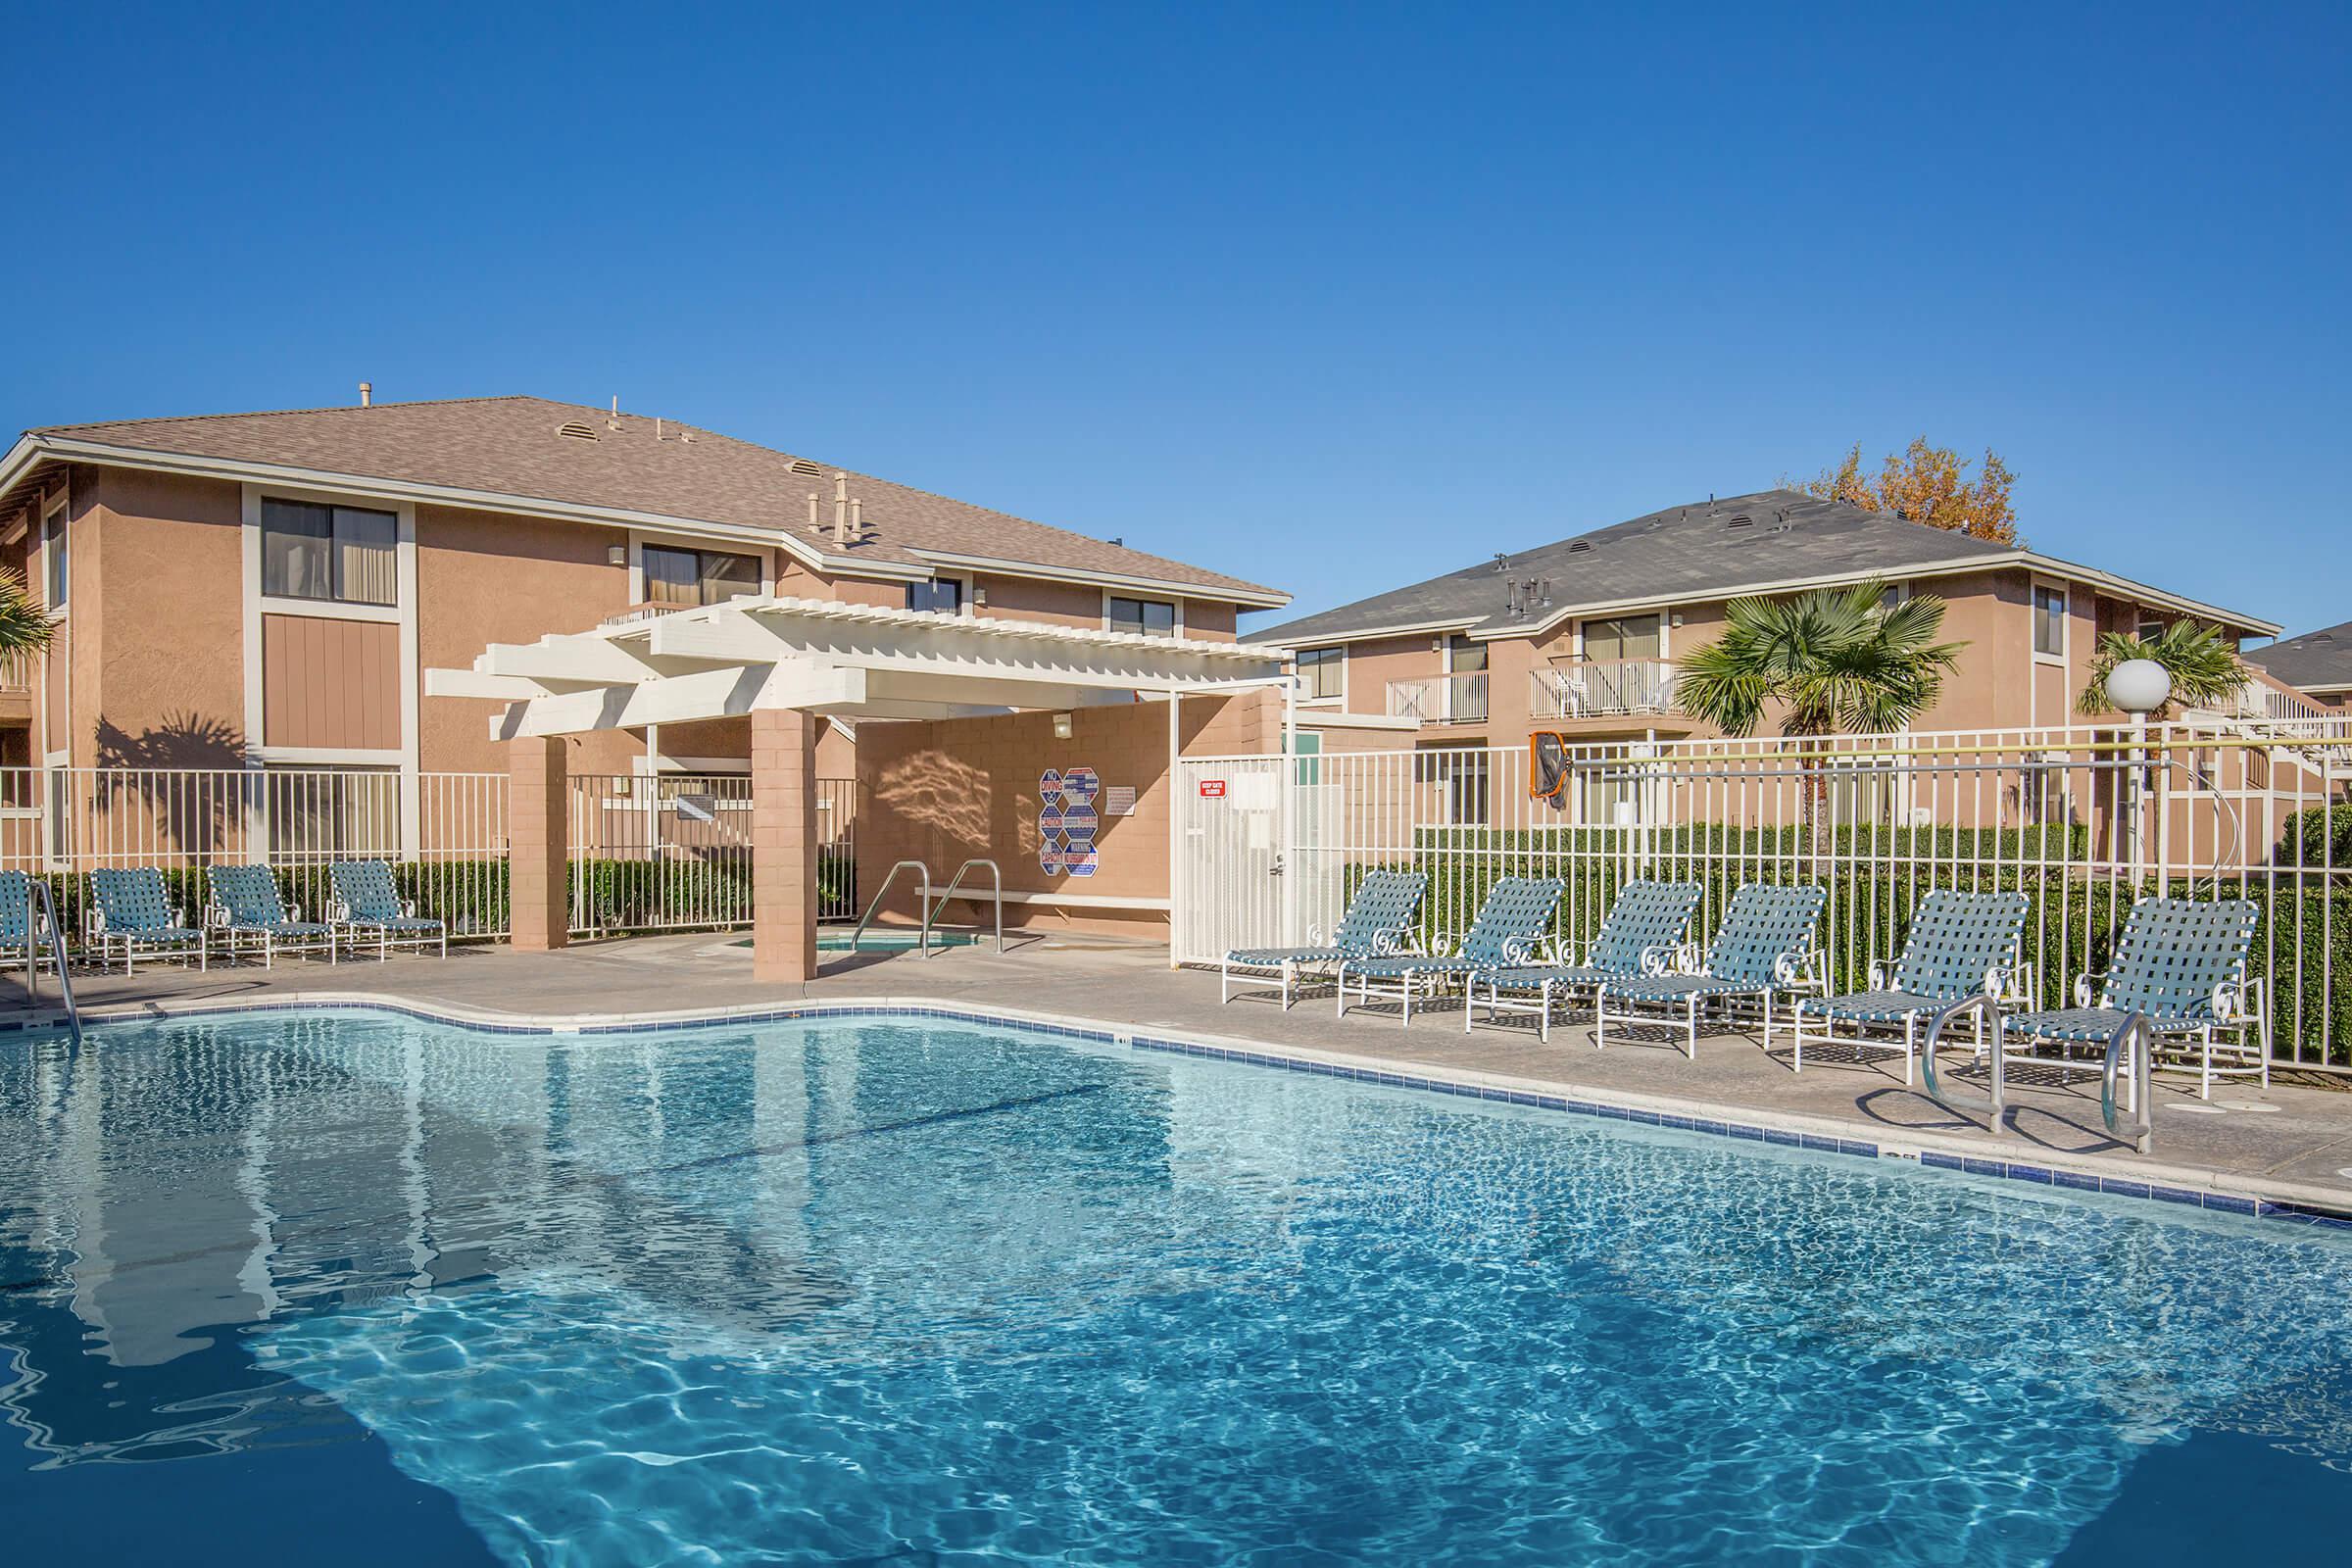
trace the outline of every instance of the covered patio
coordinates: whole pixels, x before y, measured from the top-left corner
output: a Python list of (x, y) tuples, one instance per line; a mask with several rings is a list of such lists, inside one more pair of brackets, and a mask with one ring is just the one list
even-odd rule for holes
[[(487, 648), (468, 668), (426, 671), (429, 694), (503, 702), (490, 731), (511, 748), (511, 917), (515, 948), (543, 952), (565, 943), (566, 738), (591, 732), (741, 717), (749, 718), (755, 978), (795, 984), (814, 977), (817, 959), (816, 740), (828, 720), (939, 721), (1166, 703), (1166, 759), (1156, 788), (1174, 788), (1184, 699), (1278, 693), (1285, 753), (1297, 718), (1280, 650), (1052, 624), (764, 596), (609, 623), (593, 630)], [(990, 854), (1002, 860), (1018, 846), (990, 843)]]

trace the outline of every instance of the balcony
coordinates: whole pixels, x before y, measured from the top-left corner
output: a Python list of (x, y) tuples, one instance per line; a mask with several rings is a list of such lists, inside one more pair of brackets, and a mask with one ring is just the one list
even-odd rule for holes
[(1389, 716), (1413, 718), (1425, 723), (1481, 723), (1489, 716), (1488, 673), (1480, 671), (1417, 679), (1394, 680), (1387, 683)]
[(1531, 672), (1531, 715), (1537, 722), (1620, 714), (1659, 714), (1674, 711), (1675, 664), (1655, 659), (1568, 662)]

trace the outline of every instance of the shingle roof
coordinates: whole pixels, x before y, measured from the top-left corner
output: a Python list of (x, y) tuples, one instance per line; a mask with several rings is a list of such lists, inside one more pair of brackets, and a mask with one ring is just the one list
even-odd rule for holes
[[(1489, 629), (1555, 615), (1560, 608), (1672, 597), (1694, 600), (1725, 597), (1761, 585), (1847, 572), (1885, 572), (2013, 555), (2008, 547), (1789, 490), (1778, 489), (1665, 510), (1510, 556), (1499, 568), (1494, 560), (1251, 634), (1253, 640), (1289, 645), (1352, 635), (1380, 628), (1462, 624)], [(1547, 578), (1552, 608), (1513, 616), (1506, 610), (1507, 583)]]
[(2352, 686), (2352, 620), (2278, 642), (2243, 656), (2278, 680), (2306, 690), (2328, 690)]
[[(1272, 595), (1260, 585), (852, 471), (849, 494), (860, 501), (866, 541), (844, 548), (810, 534), (806, 496), (819, 492), (821, 520), (830, 525), (835, 466), (702, 429), (641, 416), (519, 396), (295, 411), (122, 420), (38, 429), (30, 435), (240, 463), (282, 466), (599, 509), (782, 531), (826, 555), (904, 565), (921, 564), (920, 551), (985, 558), (1078, 572), (1151, 579), (1205, 589)], [(559, 435), (565, 424), (586, 426), (594, 440)]]

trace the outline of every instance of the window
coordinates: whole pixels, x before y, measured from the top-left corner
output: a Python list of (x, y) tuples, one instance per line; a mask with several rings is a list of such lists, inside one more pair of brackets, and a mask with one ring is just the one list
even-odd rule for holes
[(44, 547), (47, 610), (60, 612), (68, 607), (70, 580), (68, 549), (68, 509), (62, 505), (44, 522)]
[(1488, 649), (1486, 644), (1458, 634), (1450, 639), (1448, 650), (1449, 669), (1449, 702), (1446, 710), (1447, 719), (1453, 722), (1484, 722), (1488, 716)]
[(2067, 610), (2067, 594), (2063, 587), (2035, 584), (2033, 591), (2034, 651), (2037, 656), (2064, 658)]
[(1343, 695), (1345, 648), (1301, 650), (1297, 659), (1300, 683), (1299, 696), (1304, 700), (1338, 699)]
[(397, 602), (396, 553), (397, 519), (392, 513), (265, 498), (262, 504), (262, 584), (265, 595), (389, 607)]
[(1154, 637), (1173, 637), (1175, 633), (1175, 609), (1172, 603), (1112, 597), (1108, 602), (1109, 630)]
[(1880, 608), (1882, 612), (1892, 611), (1910, 599), (1910, 588), (1907, 582), (1894, 582), (1886, 585), (1881, 595)]
[(1488, 821), (1490, 799), (1490, 757), (1485, 751), (1424, 750), (1415, 755), (1416, 782), (1425, 787), (1424, 809), (1433, 812), (1442, 825), (1483, 825)]
[(400, 850), (400, 775), (394, 770), (273, 764), (263, 767), (257, 780), (259, 804), (271, 858), (319, 857), (345, 855), (374, 858), (396, 856)]
[(958, 579), (937, 579), (932, 581), (906, 584), (906, 608), (911, 611), (942, 612), (953, 614), (961, 613), (963, 584)]
[(1655, 614), (1590, 620), (1583, 622), (1584, 658), (1590, 662), (1655, 660), (1661, 656), (1661, 618)]
[(2134, 632), (2135, 638), (2142, 642), (2152, 642), (2162, 635), (2166, 625), (2162, 621), (2150, 619), (2142, 619), (2137, 622)]
[(684, 607), (710, 605), (760, 592), (760, 563), (752, 556), (648, 545), (641, 550), (645, 602), (658, 606)]

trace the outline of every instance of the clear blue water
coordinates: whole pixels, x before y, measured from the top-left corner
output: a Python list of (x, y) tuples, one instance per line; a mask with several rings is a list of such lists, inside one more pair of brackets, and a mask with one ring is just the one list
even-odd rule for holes
[(2338, 1560), (2352, 1502), (2352, 1249), (2338, 1235), (1489, 1105), (978, 1027), (870, 1019), (576, 1040), (485, 1036), (350, 1013), (110, 1028), (77, 1057), (50, 1041), (0, 1042), (0, 1507), (15, 1561), (457, 1563), (2043, 1563)]

